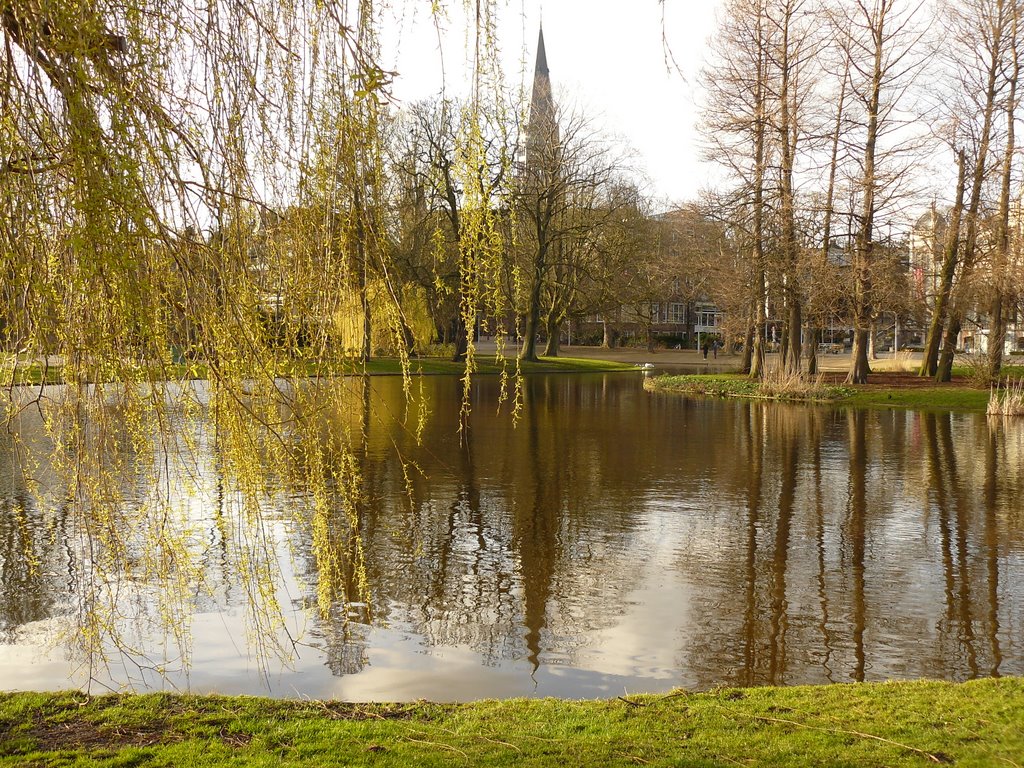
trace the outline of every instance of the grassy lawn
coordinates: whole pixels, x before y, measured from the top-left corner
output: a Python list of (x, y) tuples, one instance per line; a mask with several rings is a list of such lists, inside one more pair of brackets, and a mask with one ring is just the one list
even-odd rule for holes
[(1024, 753), (1024, 680), (1010, 678), (958, 684), (925, 682), (724, 690), (701, 694), (681, 693), (600, 701), (528, 700), (488, 701), (462, 705), (357, 705), (328, 702), (160, 695), (87, 697), (77, 693), (0, 695), (0, 765), (319, 766), (350, 765), (390, 766), (425, 765), (549, 766), (676, 765), (687, 766), (764, 765), (917, 766), (954, 763), (961, 766), (1018, 765)]
[[(825, 383), (814, 397), (786, 396), (771, 399), (805, 400), (863, 407), (889, 407), (925, 410), (951, 410), (985, 412), (989, 397), (989, 390), (975, 388), (963, 383), (956, 383), (932, 386), (925, 382), (909, 386), (896, 381), (893, 386), (885, 386), (885, 374), (879, 374), (878, 379), (881, 383), (858, 386)], [(648, 390), (723, 397), (763, 398), (759, 383), (741, 374), (708, 374), (701, 375), (662, 376), (644, 381)]]
[[(403, 371), (398, 358), (374, 358), (365, 365), (355, 361), (339, 363), (320, 363), (313, 361), (283, 364), (274, 374), (283, 377), (329, 376), (358, 374), (381, 375), (400, 375)], [(520, 362), (519, 367), (522, 374), (635, 371), (637, 366), (627, 363), (581, 358), (542, 358), (537, 362)], [(59, 384), (64, 382), (62, 365), (44, 366), (36, 361), (19, 363), (13, 371), (8, 370), (5, 384), (22, 385)], [(466, 364), (440, 358), (416, 358), (409, 361), (409, 370), (412, 375), (464, 375)], [(208, 369), (204, 363), (176, 363), (158, 368), (157, 375), (162, 378), (173, 380), (208, 378)], [(498, 374), (505, 370), (510, 373), (515, 373), (517, 361), (514, 357), (499, 361), (492, 354), (476, 358), (474, 374)], [(147, 376), (142, 368), (130, 370), (130, 380), (143, 380)], [(119, 376), (111, 375), (111, 379), (124, 377), (124, 372)]]
[(857, 390), (839, 400), (840, 404), (873, 407), (892, 407), (922, 410), (949, 410), (985, 412), (989, 398), (989, 391), (962, 386), (947, 386), (941, 387), (924, 387), (915, 389), (869, 390)]
[[(636, 366), (628, 363), (582, 358), (551, 358), (541, 357), (538, 362), (520, 362), (519, 367), (523, 374), (546, 373), (597, 372), (637, 370)], [(410, 361), (410, 372), (415, 375), (430, 374), (462, 375), (465, 371), (465, 364), (438, 358), (417, 358)], [(503, 369), (511, 373), (515, 371), (517, 362), (514, 357), (499, 361), (492, 355), (478, 357), (475, 361), (475, 374), (499, 374)], [(389, 358), (371, 360), (366, 367), (366, 371), (373, 375), (401, 374), (401, 365), (399, 359)], [(362, 372), (362, 364), (353, 364), (348, 370), (352, 372)]]

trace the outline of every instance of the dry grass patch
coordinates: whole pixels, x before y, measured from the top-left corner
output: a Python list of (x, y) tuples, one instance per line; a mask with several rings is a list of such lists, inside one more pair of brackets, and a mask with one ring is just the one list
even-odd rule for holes
[(824, 383), (824, 378), (822, 374), (811, 376), (801, 371), (788, 371), (780, 367), (775, 367), (767, 369), (757, 389), (762, 396), (774, 399), (824, 400), (832, 397), (831, 393)]
[(986, 414), (992, 416), (1024, 416), (1024, 378), (1015, 379), (1007, 379), (1001, 388), (992, 387), (990, 393)]

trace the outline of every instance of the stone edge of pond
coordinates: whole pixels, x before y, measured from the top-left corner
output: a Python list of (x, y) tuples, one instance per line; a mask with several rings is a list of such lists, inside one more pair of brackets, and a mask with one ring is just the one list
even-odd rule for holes
[(343, 755), (345, 764), (445, 764), (454, 757), (473, 764), (516, 765), (521, 763), (558, 765), (570, 760), (579, 765), (681, 762), (685, 764), (746, 763), (845, 765), (1012, 764), (1024, 751), (1024, 678), (1010, 677), (960, 683), (925, 681), (754, 688), (723, 688), (701, 693), (678, 690), (666, 694), (623, 696), (603, 700), (513, 699), (442, 705), (424, 701), (402, 704), (273, 699), (249, 696), (203, 696), (164, 693), (87, 696), (79, 691), (0, 693), (0, 764), (50, 764), (58, 755), (84, 765), (157, 761), (166, 764), (215, 765), (228, 759), (234, 764), (334, 765)]

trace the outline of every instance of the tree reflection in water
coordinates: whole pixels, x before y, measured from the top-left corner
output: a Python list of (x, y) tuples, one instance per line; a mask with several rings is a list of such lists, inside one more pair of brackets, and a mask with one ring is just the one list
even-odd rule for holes
[[(407, 405), (400, 380), (352, 378), (311, 398), (295, 394), (293, 415), (307, 420), (300, 465), (276, 467), (268, 482), (263, 534), (281, 559), (273, 587), (288, 634), (301, 642), (294, 675), (286, 669), (249, 688), (289, 694), (445, 698), (454, 685), (462, 697), (519, 694), (608, 695), (623, 690), (933, 677), (953, 679), (1023, 672), (1024, 538), (1019, 498), (1024, 497), (1024, 437), (1012, 425), (988, 424), (983, 417), (891, 411), (847, 411), (758, 402), (695, 400), (644, 393), (633, 375), (527, 377), (519, 423), (498, 408), (500, 384), (482, 377), (471, 385), (471, 412), (459, 432), (462, 383), (441, 376), (422, 381), (423, 397)], [(29, 493), (13, 462), (13, 442), (6, 447), (0, 542), (0, 677), (5, 648), (36, 641), (30, 629), (75, 611), (77, 534), (56, 494)], [(248, 533), (215, 444), (192, 435), (203, 493), (175, 484), (197, 533), (193, 544), (204, 586), (187, 592), (186, 608), (199, 626), (190, 683), (202, 690), (217, 663), (203, 652), (216, 643), (207, 614), (230, 629), (237, 609), (255, 601), (266, 582), (241, 575), (234, 541)], [(122, 499), (146, 498), (149, 473), (125, 476)], [(45, 453), (49, 438), (27, 420), (18, 441)], [(279, 638), (280, 624), (249, 620), (249, 632)], [(287, 474), (324, 478), (315, 493), (288, 480)], [(338, 464), (339, 441), (353, 447), (352, 465)], [(140, 595), (161, 586), (153, 577), (134, 582)], [(154, 643), (139, 627), (139, 646), (153, 655)], [(43, 462), (32, 481), (47, 486)], [(251, 564), (267, 575), (270, 563)]]

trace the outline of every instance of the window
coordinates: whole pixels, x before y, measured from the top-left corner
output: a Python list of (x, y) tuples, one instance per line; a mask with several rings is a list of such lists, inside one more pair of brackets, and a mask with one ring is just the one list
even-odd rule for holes
[(655, 302), (651, 304), (650, 314), (651, 322), (655, 322), (655, 323), (659, 321), (660, 303)]
[(684, 323), (686, 319), (686, 305), (682, 303), (672, 303), (668, 305), (668, 322), (677, 323)]
[(720, 313), (712, 310), (701, 309), (697, 313), (697, 318), (696, 325), (706, 327), (716, 327), (718, 324)]

